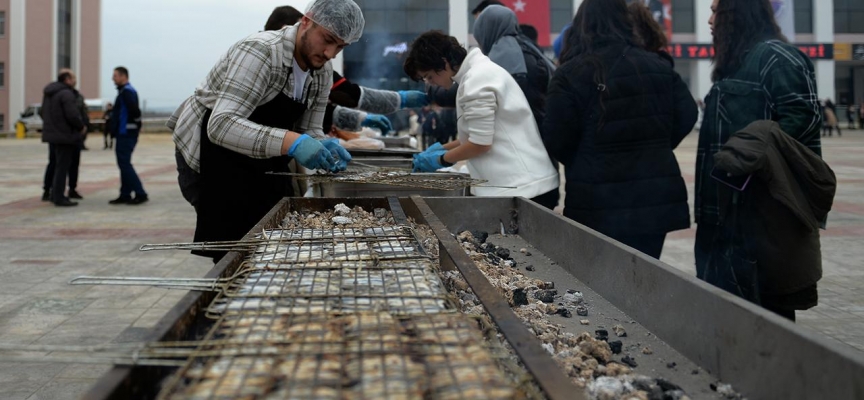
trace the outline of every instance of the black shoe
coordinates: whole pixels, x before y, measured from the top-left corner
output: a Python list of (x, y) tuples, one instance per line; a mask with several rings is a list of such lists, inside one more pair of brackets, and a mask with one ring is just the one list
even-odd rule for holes
[(122, 204), (129, 204), (133, 199), (130, 197), (125, 197), (121, 196), (116, 199), (109, 201), (109, 204), (115, 205)]
[(131, 200), (126, 204), (133, 205), (138, 205), (146, 202), (150, 199), (146, 195), (142, 196), (141, 197), (140, 195)]
[(68, 197), (68, 198), (73, 199), (83, 199), (83, 198), (76, 190), (72, 189), (73, 190), (69, 190)]
[(50, 190), (44, 190), (43, 193), (41, 200), (46, 202), (51, 200), (50, 197)]
[(77, 206), (78, 204), (77, 202), (73, 202), (68, 199), (69, 198), (64, 198), (63, 200), (57, 201), (54, 202), (55, 206), (60, 207), (66, 207)]

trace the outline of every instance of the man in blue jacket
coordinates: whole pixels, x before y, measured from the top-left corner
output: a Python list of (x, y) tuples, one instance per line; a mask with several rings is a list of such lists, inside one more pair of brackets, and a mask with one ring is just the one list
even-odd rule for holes
[[(125, 204), (136, 205), (148, 201), (148, 196), (131, 162), (132, 154), (137, 143), (141, 124), (141, 114), (137, 92), (129, 82), (129, 74), (127, 69), (121, 66), (114, 69), (112, 78), (118, 90), (111, 117), (111, 132), (116, 132), (116, 144), (115, 149), (121, 180), (120, 196), (108, 203), (113, 204)], [(135, 197), (131, 197), (134, 191)]]

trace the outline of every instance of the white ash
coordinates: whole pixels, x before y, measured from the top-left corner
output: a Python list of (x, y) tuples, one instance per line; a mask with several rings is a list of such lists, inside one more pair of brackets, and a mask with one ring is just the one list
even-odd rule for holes
[(334, 211), (337, 215), (344, 216), (348, 215), (351, 211), (352, 210), (343, 203), (339, 203), (334, 207)]
[(354, 220), (350, 218), (342, 216), (336, 216), (331, 218), (332, 222), (337, 225), (346, 225), (353, 224)]
[(365, 211), (359, 206), (350, 209), (345, 205), (340, 203), (335, 206), (333, 210), (327, 210), (322, 212), (306, 210), (294, 211), (287, 214), (282, 222), (281, 227), (285, 229), (299, 229), (303, 228), (326, 229), (331, 229), (336, 227), (343, 228), (369, 228), (395, 224), (392, 214), (388, 211), (375, 213)]
[[(607, 398), (622, 399), (648, 399), (648, 393), (632, 385), (632, 369), (614, 360), (610, 346), (606, 341), (598, 340), (588, 331), (577, 335), (565, 331), (564, 326), (550, 322), (549, 315), (557, 314), (563, 309), (588, 307), (581, 292), (569, 291), (558, 300), (550, 304), (535, 299), (535, 294), (547, 288), (547, 283), (526, 276), (499, 256), (494, 247), (478, 242), (471, 232), (465, 231), (456, 236), (464, 250), (490, 282), (509, 302), (515, 313), (541, 341), (543, 346), (578, 387), (586, 388), (598, 379), (617, 382), (622, 389), (620, 393), (611, 397), (605, 397), (589, 392), (592, 399)], [(486, 315), (484, 308), (473, 294), (459, 271), (442, 271), (442, 279), (447, 287), (456, 294), (463, 312), (478, 315)], [(590, 320), (584, 319), (579, 322), (587, 326)], [(612, 383), (605, 383), (603, 387), (618, 386)], [(682, 392), (677, 398), (688, 399)]]

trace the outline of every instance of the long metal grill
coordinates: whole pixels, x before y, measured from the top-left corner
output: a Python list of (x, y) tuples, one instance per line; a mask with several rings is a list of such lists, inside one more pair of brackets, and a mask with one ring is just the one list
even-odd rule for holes
[(405, 225), (368, 228), (314, 229), (307, 228), (267, 230), (253, 243), (233, 244), (251, 251), (239, 274), (219, 286), (219, 293), (206, 312), (218, 320), (184, 366), (166, 385), (159, 398), (166, 399), (335, 399), (373, 398), (492, 399), (512, 398), (516, 393), (513, 382), (501, 371), (482, 334), (480, 320), (455, 311), (438, 276), (433, 260), (427, 255), (411, 229)]
[(330, 183), (378, 184), (436, 190), (456, 190), (474, 186), (482, 186), (487, 180), (474, 179), (464, 174), (442, 173), (415, 173), (393, 170), (395, 171), (348, 171), (337, 174), (318, 174), (314, 175), (275, 173), (281, 175), (290, 175), (297, 179), (306, 180), (309, 184)]

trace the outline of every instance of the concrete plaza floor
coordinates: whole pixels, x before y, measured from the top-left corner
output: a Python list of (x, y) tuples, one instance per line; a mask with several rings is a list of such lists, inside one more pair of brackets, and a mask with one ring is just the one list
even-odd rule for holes
[[(190, 241), (194, 230), (194, 211), (182, 198), (177, 187), (172, 143), (169, 135), (143, 135), (132, 159), (152, 200), (140, 206), (112, 206), (107, 203), (118, 195), (119, 180), (113, 152), (102, 149), (101, 137), (92, 136), (87, 143), (91, 150), (83, 152), (79, 190), (85, 198), (75, 208), (58, 208), (40, 201), (42, 176), (47, 159), (47, 147), (36, 139), (0, 141), (0, 261), (0, 345), (93, 345), (138, 341), (186, 292), (144, 287), (72, 286), (67, 282), (80, 275), (123, 276), (200, 277), (213, 265), (209, 261), (184, 252), (138, 252), (140, 244)], [(799, 325), (850, 346), (849, 351), (864, 350), (864, 293), (864, 232), (864, 131), (853, 131), (824, 141), (825, 157), (838, 175), (840, 186), (827, 231), (823, 232), (824, 279), (820, 282), (820, 306), (800, 314)], [(0, 399), (76, 399), (111, 367), (107, 365), (0, 362)], [(694, 229), (670, 234), (662, 260), (693, 274), (693, 239)], [(687, 139), (677, 152), (692, 194), (696, 133)], [(35, 356), (53, 355), (46, 351)]]

